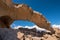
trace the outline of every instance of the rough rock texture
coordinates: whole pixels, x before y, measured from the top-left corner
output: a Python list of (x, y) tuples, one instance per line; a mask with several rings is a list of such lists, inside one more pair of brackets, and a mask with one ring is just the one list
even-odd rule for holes
[(0, 28), (0, 40), (18, 40), (17, 36), (17, 32), (19, 31), (16, 30), (9, 29), (3, 28), (5, 29)]
[[(45, 32), (39, 32), (35, 30), (35, 28), (34, 29), (25, 29), (25, 28), (20, 28), (20, 29), (7, 29), (7, 28), (0, 28), (0, 40), (60, 40), (60, 32), (59, 32), (60, 30), (57, 29), (57, 28), (54, 28), (56, 32), (55, 32), (56, 33), (51, 35)], [(32, 30), (31, 32), (30, 30)], [(37, 35), (37, 34), (39, 34)], [(59, 33), (59, 34), (58, 33)], [(57, 34), (57, 35), (56, 34)], [(38, 36), (39, 35), (39, 36)], [(59, 36), (58, 36), (59, 35)]]
[[(11, 2), (13, 0), (0, 0), (0, 22), (1, 20), (2, 24), (0, 24), (5, 26), (0, 26), (1, 28), (5, 27), (6, 28), (10, 28), (10, 24), (15, 20), (25, 20), (33, 22), (38, 26), (42, 28), (44, 28), (51, 31), (54, 32), (54, 31), (50, 26), (50, 24), (46, 19), (44, 16), (37, 12), (33, 10), (28, 6), (24, 4), (15, 4)], [(53, 30), (53, 31), (52, 31), (52, 30)]]

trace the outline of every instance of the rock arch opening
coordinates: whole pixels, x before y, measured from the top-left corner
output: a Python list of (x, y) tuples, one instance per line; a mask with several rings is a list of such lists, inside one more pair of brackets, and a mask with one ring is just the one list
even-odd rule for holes
[(17, 27), (15, 28), (20, 27), (33, 27), (35, 24), (36, 26), (36, 24), (30, 21), (24, 20), (17, 20), (13, 21), (13, 23), (11, 25), (12, 28)]

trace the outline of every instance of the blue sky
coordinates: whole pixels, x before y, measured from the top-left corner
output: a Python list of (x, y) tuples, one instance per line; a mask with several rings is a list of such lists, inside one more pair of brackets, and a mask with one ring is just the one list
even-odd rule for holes
[[(54, 24), (58, 24), (59, 26), (60, 22), (60, 0), (13, 0), (14, 3), (21, 4), (25, 4), (29, 5), (32, 9), (37, 11), (41, 13), (45, 16), (48, 21), (50, 21), (52, 25)], [(35, 24), (31, 22), (25, 21), (19, 20), (21, 21), (14, 21), (12, 24), (13, 27), (15, 25), (13, 25), (14, 23), (17, 27), (17, 25), (26, 26), (26, 25), (31, 26), (35, 25)], [(18, 14), (18, 13), (17, 12), (17, 14)]]

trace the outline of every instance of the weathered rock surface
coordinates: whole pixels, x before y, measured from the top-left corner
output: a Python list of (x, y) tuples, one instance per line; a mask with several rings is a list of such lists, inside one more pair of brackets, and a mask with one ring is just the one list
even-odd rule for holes
[(17, 32), (19, 31), (16, 30), (9, 29), (3, 28), (5, 29), (0, 28), (0, 40), (18, 40), (17, 36)]
[[(56, 31), (55, 34), (53, 34), (51, 35), (44, 32), (42, 33), (42, 32), (38, 32), (35, 29), (24, 29), (24, 28), (20, 28), (20, 29), (7, 29), (7, 28), (0, 28), (0, 40), (60, 40), (60, 36), (57, 36), (60, 35), (60, 32), (59, 32), (60, 30), (56, 29), (56, 28), (54, 29)], [(38, 36), (38, 35), (40, 35)], [(31, 31), (32, 30), (32, 31)], [(58, 33), (59, 33), (59, 34)], [(56, 35), (57, 34), (57, 35)]]
[(38, 26), (42, 28), (44, 28), (53, 32), (55, 32), (51, 30), (53, 30), (50, 26), (50, 24), (43, 15), (40, 14), (42, 13), (37, 12), (32, 9), (30, 9), (32, 8), (27, 5), (23, 4), (16, 4), (12, 3), (12, 0), (0, 0), (0, 21), (3, 23), (0, 25), (4, 25), (3, 24), (5, 25), (0, 27), (3, 28), (3, 27), (6, 28), (10, 28), (10, 24), (15, 20), (25, 20), (33, 22)]

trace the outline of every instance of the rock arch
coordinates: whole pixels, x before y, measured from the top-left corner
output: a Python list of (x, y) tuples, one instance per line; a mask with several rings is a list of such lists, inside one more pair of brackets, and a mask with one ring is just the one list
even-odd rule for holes
[(3, 1), (5, 0), (0, 0), (0, 19), (2, 22), (6, 27), (6, 28), (10, 28), (10, 24), (15, 20), (27, 20), (33, 22), (37, 25), (42, 28), (44, 28), (51, 31), (54, 30), (50, 27), (50, 23), (46, 20), (44, 16), (37, 12), (33, 10), (28, 6), (24, 4), (14, 4), (10, 1), (12, 0), (7, 0)]

